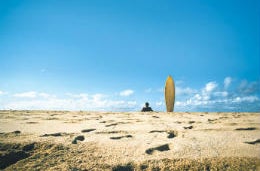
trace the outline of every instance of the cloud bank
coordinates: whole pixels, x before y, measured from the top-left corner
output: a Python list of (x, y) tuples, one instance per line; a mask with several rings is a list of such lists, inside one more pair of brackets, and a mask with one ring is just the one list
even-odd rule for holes
[[(44, 110), (78, 110), (101, 111), (139, 111), (148, 97), (149, 97), (149, 102), (152, 108), (157, 111), (165, 111), (164, 95), (163, 88), (152, 87), (150, 88), (144, 89), (143, 94), (136, 94), (135, 96), (131, 96), (135, 91), (131, 89), (127, 89), (117, 93), (111, 94), (107, 94), (97, 93), (93, 94), (85, 93), (66, 93), (61, 96), (55, 94), (51, 94), (46, 92), (30, 91), (14, 93), (3, 90), (0, 90), (0, 109), (35, 110), (41, 109)], [(175, 111), (209, 111), (232, 112), (260, 112), (260, 85), (259, 81), (246, 81), (248, 80), (237, 81), (230, 77), (225, 77), (222, 82), (212, 81), (206, 83), (200, 88), (194, 88), (187, 86), (183, 86), (184, 82), (176, 85)]]
[(41, 93), (34, 91), (18, 93), (12, 95), (11, 99), (0, 103), (0, 108), (5, 109), (28, 110), (26, 109), (35, 110), (79, 110), (102, 111), (124, 111), (135, 110), (137, 104), (136, 101), (131, 100), (127, 100), (119, 99), (121, 100), (116, 100), (107, 95), (98, 93), (96, 94), (90, 94), (82, 93), (78, 94), (66, 93), (64, 97), (58, 97), (55, 95), (45, 93)]
[(120, 96), (129, 96), (133, 94), (135, 92), (133, 90), (129, 89), (125, 90), (124, 90), (120, 92)]
[(180, 92), (184, 89), (188, 90), (192, 88), (180, 88), (176, 87), (176, 100), (175, 109), (179, 111), (229, 111), (229, 112), (233, 111), (240, 112), (238, 111), (260, 112), (260, 107), (259, 100), (260, 102), (259, 82), (248, 82), (244, 80), (239, 83), (235, 88), (231, 89), (232, 77), (226, 77), (223, 82), (223, 85), (218, 84), (216, 81), (207, 82), (204, 87), (200, 89), (191, 91), (187, 91), (186, 95)]

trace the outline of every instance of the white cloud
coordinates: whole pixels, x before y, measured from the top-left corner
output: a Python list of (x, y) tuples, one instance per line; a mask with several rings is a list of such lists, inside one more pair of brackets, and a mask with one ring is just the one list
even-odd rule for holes
[(232, 81), (232, 78), (230, 77), (226, 77), (224, 80), (224, 88), (227, 89), (230, 85)]
[(214, 92), (214, 95), (217, 96), (224, 97), (228, 96), (228, 92), (226, 91), (223, 91), (219, 92)]
[(158, 106), (162, 106), (163, 104), (163, 102), (159, 101), (161, 102), (156, 102), (155, 105)]
[(106, 95), (99, 93), (92, 95), (93, 99), (96, 101), (100, 100), (105, 97), (106, 97)]
[(197, 91), (188, 87), (185, 88), (179, 87), (177, 85), (176, 90), (176, 95), (190, 95), (196, 92)]
[(46, 93), (42, 92), (28, 91), (29, 92), (18, 93), (13, 95), (14, 97), (23, 98), (37, 98), (35, 97), (48, 98), (55, 97), (55, 95), (53, 95)]
[(0, 91), (0, 95), (3, 95), (5, 93), (2, 91)]
[(89, 95), (85, 93), (75, 94), (69, 93), (64, 94), (68, 96), (68, 97), (75, 98), (83, 98), (87, 99)]
[(103, 99), (105, 98), (105, 95), (100, 93), (96, 93), (98, 94), (95, 94), (91, 96), (92, 98), (88, 100), (88, 103), (92, 104), (92, 106), (96, 106), (98, 108), (109, 106), (111, 106), (111, 103), (117, 103), (120, 101), (115, 101), (107, 100)]
[(193, 98), (197, 100), (202, 100), (202, 96), (199, 94), (195, 94)]
[(130, 105), (136, 105), (138, 103), (135, 101), (128, 101), (127, 104)]
[(210, 93), (211, 92), (217, 88), (218, 84), (215, 82), (210, 82), (208, 83), (207, 83), (204, 89), (205, 91)]
[(37, 95), (38, 94), (34, 91), (28, 91), (30, 92), (19, 93), (12, 95), (15, 97), (28, 98), (35, 98)]
[(211, 99), (213, 93), (216, 89), (218, 85), (216, 82), (208, 82), (205, 86), (201, 91), (200, 93), (195, 95), (193, 98), (193, 99), (197, 99), (199, 96), (201, 100), (205, 102), (202, 103), (207, 103), (204, 101), (207, 101)]
[(257, 83), (257, 81), (249, 82), (247, 80), (243, 80), (243, 82), (242, 80), (238, 88), (240, 94), (248, 95), (253, 93), (256, 92), (260, 92), (260, 84), (259, 80)]
[(135, 92), (133, 90), (129, 89), (125, 90), (120, 92), (120, 96), (129, 96), (133, 94)]
[(37, 93), (38, 98), (39, 97), (46, 98), (50, 98), (57, 97), (55, 95), (51, 95), (51, 94), (40, 92), (42, 93)]
[(243, 97), (237, 97), (232, 100), (232, 102), (238, 103), (245, 102), (250, 102), (250, 103), (254, 102), (259, 101), (259, 98), (256, 96), (247, 96)]

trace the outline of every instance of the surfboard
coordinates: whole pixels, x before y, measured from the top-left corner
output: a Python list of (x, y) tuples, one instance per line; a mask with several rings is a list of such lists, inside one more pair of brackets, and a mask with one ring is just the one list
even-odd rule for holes
[(166, 108), (167, 112), (173, 112), (174, 108), (175, 96), (175, 87), (173, 78), (169, 75), (167, 78), (165, 85), (165, 100)]

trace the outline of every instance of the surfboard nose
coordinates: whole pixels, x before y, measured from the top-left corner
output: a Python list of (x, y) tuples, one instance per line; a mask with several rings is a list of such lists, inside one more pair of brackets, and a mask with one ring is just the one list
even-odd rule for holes
[(167, 80), (169, 79), (173, 79), (171, 75), (168, 75)]

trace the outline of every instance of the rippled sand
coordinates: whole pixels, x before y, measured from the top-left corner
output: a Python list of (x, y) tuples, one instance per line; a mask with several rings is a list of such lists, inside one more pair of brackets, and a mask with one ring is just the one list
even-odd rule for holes
[(13, 170), (131, 170), (225, 170), (259, 170), (260, 162), (260, 113), (196, 113), (180, 112), (176, 113), (154, 112), (147, 112), (143, 113), (139, 112), (93, 112), (41, 111), (0, 111), (0, 169)]

